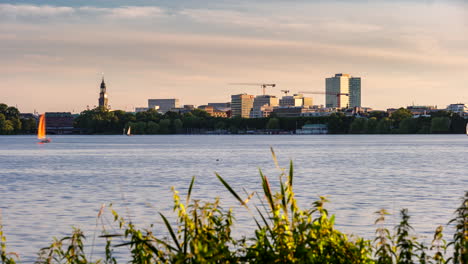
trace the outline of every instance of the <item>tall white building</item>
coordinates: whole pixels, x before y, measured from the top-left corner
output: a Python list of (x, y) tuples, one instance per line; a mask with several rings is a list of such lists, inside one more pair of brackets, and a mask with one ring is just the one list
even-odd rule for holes
[(361, 77), (353, 77), (348, 74), (338, 73), (334, 77), (326, 78), (326, 107), (342, 108), (345, 107), (361, 107)]
[(239, 94), (237, 95), (231, 95), (231, 105), (232, 117), (237, 117), (248, 118), (250, 117), (250, 113), (253, 107), (254, 100), (254, 96), (253, 95), (243, 94)]
[(179, 108), (179, 99), (148, 99), (148, 108), (154, 108), (158, 106), (161, 113), (165, 113), (169, 111), (173, 108)]

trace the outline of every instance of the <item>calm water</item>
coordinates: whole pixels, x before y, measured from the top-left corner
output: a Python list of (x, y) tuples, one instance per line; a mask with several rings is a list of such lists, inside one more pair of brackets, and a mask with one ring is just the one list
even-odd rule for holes
[[(397, 216), (400, 208), (409, 208), (417, 234), (429, 238), (437, 225), (447, 223), (468, 187), (468, 138), (464, 135), (433, 135), (297, 136), (293, 135), (273, 136), (198, 136), (179, 135), (175, 136), (52, 136), (52, 144), (39, 145), (33, 136), (0, 136), (0, 207), (10, 250), (19, 252), (23, 260), (33, 261), (38, 250), (52, 242), (53, 237), (60, 237), (70, 232), (73, 226), (85, 229), (90, 245), (95, 231), (101, 229), (101, 222), (96, 229), (96, 218), (101, 204), (113, 204), (119, 213), (144, 227), (156, 222), (156, 229), (163, 230), (157, 211), (171, 215), (172, 200), (171, 185), (184, 195), (192, 176), (196, 176), (194, 198), (209, 200), (219, 195), (226, 207), (235, 207), (238, 234), (250, 234), (252, 226), (251, 218), (246, 211), (239, 207), (213, 174), (217, 171), (242, 194), (242, 187), (249, 191), (258, 190), (260, 182), (258, 172), (259, 167), (269, 176), (274, 186), (279, 173), (272, 161), (269, 146), (275, 149), (281, 166), (286, 167), (290, 159), (295, 163), (295, 187), (301, 206), (308, 206), (320, 195), (327, 195), (332, 202), (327, 206), (332, 213), (336, 213), (338, 226), (343, 231), (371, 238), (374, 231), (375, 211), (384, 208)], [(104, 222), (108, 228), (112, 218), (105, 214)], [(391, 216), (388, 223), (395, 224), (399, 219)]]

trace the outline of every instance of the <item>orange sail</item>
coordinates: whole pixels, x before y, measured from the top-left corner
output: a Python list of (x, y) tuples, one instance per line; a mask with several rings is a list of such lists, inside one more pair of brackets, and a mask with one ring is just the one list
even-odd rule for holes
[(38, 133), (37, 135), (38, 139), (42, 139), (46, 138), (46, 133), (45, 114), (41, 115), (40, 114), (38, 129)]

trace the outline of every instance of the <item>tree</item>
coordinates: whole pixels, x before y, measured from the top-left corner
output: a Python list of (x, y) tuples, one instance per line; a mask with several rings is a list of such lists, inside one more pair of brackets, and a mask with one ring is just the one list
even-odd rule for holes
[(401, 134), (413, 134), (418, 132), (419, 128), (418, 124), (417, 119), (410, 117), (412, 118), (407, 118), (402, 120), (400, 123), (399, 130), (397, 131)]
[(394, 112), (390, 115), (390, 118), (393, 122), (395, 126), (395, 127), (399, 127), (400, 122), (405, 119), (407, 118), (411, 118), (413, 116), (410, 110), (404, 108), (400, 108)]
[(21, 119), (22, 125), (22, 131), (26, 133), (32, 133), (37, 127), (37, 123), (35, 119), (33, 118), (29, 118), (25, 119)]
[(369, 134), (373, 134), (377, 133), (377, 128), (378, 122), (376, 117), (372, 117), (368, 119), (367, 126), (367, 133)]
[(279, 129), (280, 127), (280, 123), (278, 118), (270, 118), (267, 123), (266, 128), (269, 129)]
[(147, 127), (147, 123), (142, 121), (137, 121), (139, 122), (133, 123), (135, 124), (130, 126), (132, 126), (132, 130), (134, 134), (146, 134)]
[(368, 122), (366, 118), (356, 118), (351, 124), (350, 129), (350, 133), (355, 134), (363, 134), (367, 132), (367, 130)]
[(159, 133), (162, 134), (169, 134), (170, 132), (169, 128), (171, 124), (171, 120), (169, 119), (162, 119), (161, 121), (160, 119), (159, 126), (160, 126)]
[(433, 119), (432, 117), (431, 128), (431, 133), (447, 133), (449, 132), (450, 124), (450, 119), (447, 117), (434, 117)]
[(146, 133), (149, 134), (157, 134), (159, 131), (160, 127), (157, 123), (153, 121), (149, 121), (147, 124), (146, 129)]
[(378, 134), (389, 134), (391, 131), (391, 120), (390, 122), (389, 118), (383, 118), (378, 122), (377, 126), (376, 131)]
[(175, 131), (173, 132), (177, 133), (181, 133), (183, 128), (183, 122), (179, 119), (175, 119), (173, 122), (173, 126)]

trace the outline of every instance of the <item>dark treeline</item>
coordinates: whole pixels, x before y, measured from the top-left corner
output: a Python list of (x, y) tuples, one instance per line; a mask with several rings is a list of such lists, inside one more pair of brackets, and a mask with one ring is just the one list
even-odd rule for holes
[(395, 134), (464, 133), (467, 120), (455, 113), (444, 111), (433, 112), (428, 116), (422, 116), (415, 118), (409, 110), (401, 108), (389, 115), (385, 112), (374, 112), (352, 116), (348, 116), (340, 112), (334, 113), (329, 116), (313, 117), (278, 117), (274, 115), (267, 118), (256, 118), (252, 119), (238, 118), (227, 118), (213, 117), (203, 110), (196, 109), (188, 113), (181, 114), (173, 112), (161, 114), (153, 110), (136, 113), (127, 113), (123, 111), (109, 111), (99, 108), (82, 112), (80, 116), (75, 119), (75, 127), (83, 129), (86, 133), (97, 134), (117, 134), (130, 127), (133, 134), (153, 134), (204, 133), (208, 132), (223, 133), (245, 133), (250, 131), (287, 132), (293, 132), (306, 124), (328, 124), (329, 134)]
[[(468, 121), (456, 113), (444, 111), (433, 112), (428, 116), (422, 116), (415, 118), (409, 110), (401, 108), (389, 115), (385, 112), (379, 111), (350, 116), (340, 112), (334, 113), (328, 116), (312, 117), (279, 117), (274, 114), (266, 118), (257, 118), (247, 119), (238, 117), (230, 118), (213, 117), (203, 110), (195, 109), (188, 113), (169, 112), (162, 114), (154, 110), (149, 110), (145, 112), (129, 113), (121, 110), (109, 111), (103, 108), (97, 108), (90, 110), (84, 110), (74, 121), (74, 126), (81, 129), (83, 133), (94, 134), (119, 134), (131, 127), (132, 134), (187, 134), (210, 133), (229, 133), (233, 134), (255, 132), (282, 132), (293, 133), (307, 124), (326, 124), (330, 134), (412, 134), (447, 133), (456, 134), (465, 133), (465, 128)], [(21, 117), (17, 108), (0, 103), (0, 134), (22, 134), (35, 133), (37, 126), (37, 120), (32, 116)]]
[(4, 104), (0, 104), (0, 134), (5, 135), (20, 134), (31, 133), (36, 130), (37, 126), (35, 117), (25, 118), (20, 118), (20, 114), (19, 110), (15, 107)]

